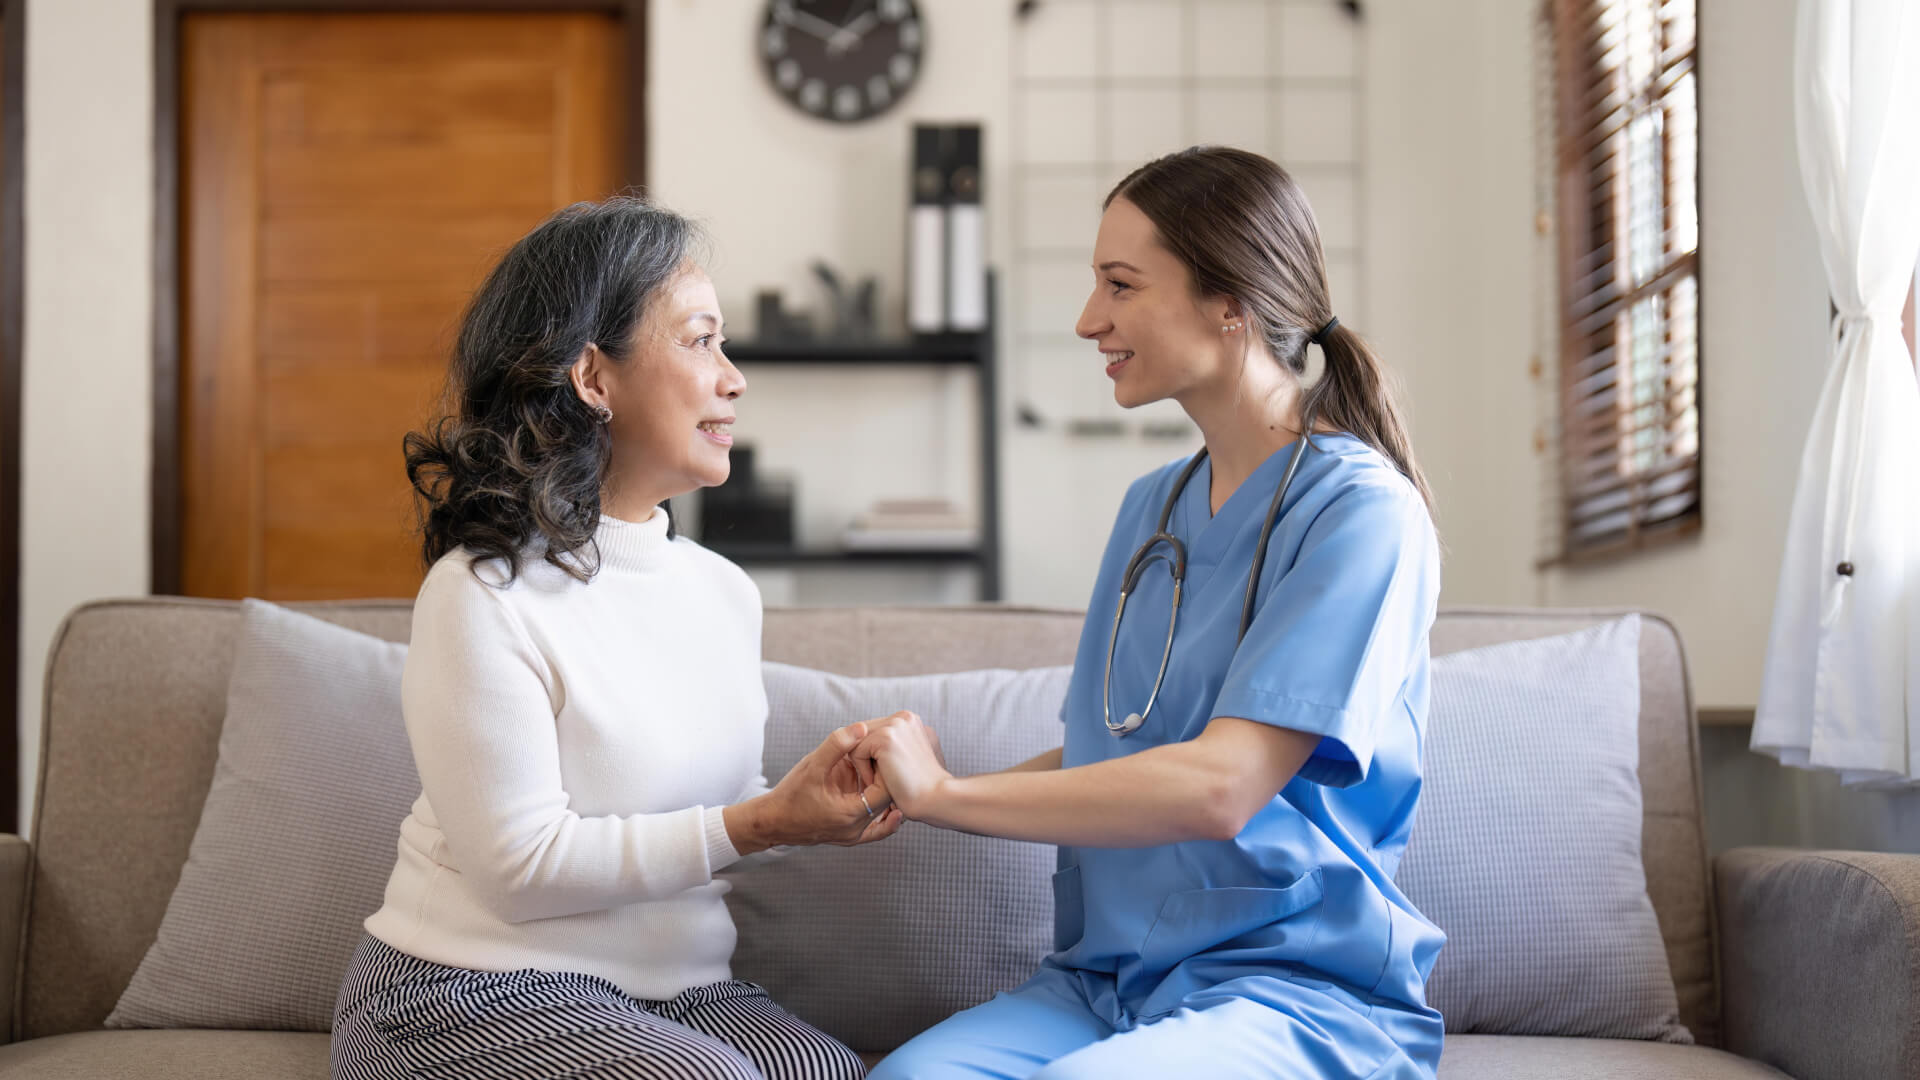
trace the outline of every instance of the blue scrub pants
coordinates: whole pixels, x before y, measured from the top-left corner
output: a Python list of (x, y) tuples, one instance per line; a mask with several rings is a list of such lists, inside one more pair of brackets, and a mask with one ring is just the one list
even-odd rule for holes
[[(1261, 975), (1232, 980), (1189, 995), (1181, 1007), (1157, 1020), (1119, 1032), (1090, 1008), (1081, 979), (1091, 976), (1047, 966), (1024, 985), (952, 1017), (912, 1039), (876, 1066), (868, 1080), (1084, 1080), (1202, 1076), (1224, 1080), (1432, 1080), (1440, 1049), (1439, 1020), (1407, 1015), (1369, 1018), (1325, 991), (1280, 978)], [(1431, 1042), (1429, 1063), (1417, 1063), (1376, 1023), (1383, 1018), (1408, 1024), (1415, 1045)]]

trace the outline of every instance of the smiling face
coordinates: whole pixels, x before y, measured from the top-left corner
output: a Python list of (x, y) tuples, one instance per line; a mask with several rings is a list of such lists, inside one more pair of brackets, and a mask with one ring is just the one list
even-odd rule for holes
[(746, 388), (746, 380), (723, 354), (723, 321), (712, 282), (704, 270), (690, 264), (652, 299), (636, 330), (627, 360), (615, 363), (598, 349), (590, 349), (574, 370), (576, 390), (589, 405), (605, 404), (614, 414), (609, 424), (613, 447), (609, 476), (609, 514), (616, 504), (644, 517), (648, 508), (701, 487), (717, 486), (729, 478), (734, 402)]
[(1246, 329), (1237, 304), (1227, 298), (1197, 296), (1193, 276), (1185, 264), (1162, 244), (1152, 221), (1126, 198), (1114, 198), (1104, 214), (1097, 234), (1093, 263), (1096, 284), (1075, 327), (1077, 335), (1096, 342), (1113, 383), (1115, 401), (1127, 409), (1168, 398), (1180, 399), (1233, 377), (1229, 359), (1239, 357)]

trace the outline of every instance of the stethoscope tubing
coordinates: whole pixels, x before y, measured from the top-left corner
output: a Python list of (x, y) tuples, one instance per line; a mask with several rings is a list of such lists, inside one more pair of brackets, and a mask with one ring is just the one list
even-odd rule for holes
[[(1163, 683), (1173, 646), (1187, 562), (1186, 550), (1182, 542), (1168, 531), (1171, 514), (1192, 475), (1209, 454), (1204, 445), (1180, 472), (1163, 506), (1155, 531), (1131, 556), (1124, 572), (1109, 641), (1103, 677), (1103, 718), (1108, 731), (1119, 738), (1141, 728), (1150, 714)], [(1167, 634), (1160, 663), (1145, 709), (1139, 713), (1130, 713), (1120, 724), (1114, 724), (1111, 707), (1111, 678), (1119, 628), (1127, 601), (1145, 568), (1156, 560), (1167, 562), (1174, 579)], [(1309, 414), (1271, 502), (1256, 543), (1247, 582), (1235, 650), (1251, 627), (1259, 582), (1271, 533), (1280, 515), (1282, 506), (1309, 442), (1312, 426)], [(1172, 558), (1153, 549), (1164, 542), (1173, 550)]]

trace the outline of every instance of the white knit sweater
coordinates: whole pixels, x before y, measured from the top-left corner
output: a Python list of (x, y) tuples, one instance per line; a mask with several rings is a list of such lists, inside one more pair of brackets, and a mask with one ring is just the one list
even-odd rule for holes
[[(642, 999), (668, 999), (692, 987), (727, 979), (736, 934), (713, 874), (738, 858), (721, 820), (721, 808), (767, 790), (760, 766), (767, 707), (759, 666), (762, 613), (757, 589), (741, 569), (685, 538), (669, 540), (663, 507), (642, 523), (604, 519), (596, 537), (602, 561), (598, 575), (584, 585), (543, 561), (526, 560), (519, 579), (502, 589), (475, 579), (471, 554), (455, 550), (432, 567), (418, 595), (403, 683), (403, 714), (424, 791), (404, 822), (383, 907), (364, 923), (369, 933), (404, 953), (438, 963), (493, 972), (524, 968), (597, 974)], [(490, 583), (505, 581), (498, 561), (478, 564)]]

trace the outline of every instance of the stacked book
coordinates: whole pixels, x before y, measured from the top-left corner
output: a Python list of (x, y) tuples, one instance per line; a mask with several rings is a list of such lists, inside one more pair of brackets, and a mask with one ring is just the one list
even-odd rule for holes
[(844, 548), (849, 551), (948, 550), (974, 547), (980, 541), (977, 525), (946, 499), (890, 499), (878, 501), (867, 511), (857, 516), (843, 536)]

